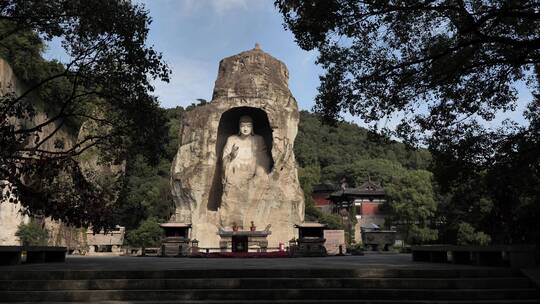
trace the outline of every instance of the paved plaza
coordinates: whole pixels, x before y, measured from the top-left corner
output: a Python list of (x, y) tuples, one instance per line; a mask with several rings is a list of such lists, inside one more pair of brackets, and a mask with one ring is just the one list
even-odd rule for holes
[(100, 257), (68, 256), (65, 263), (29, 264), (6, 266), (0, 266), (0, 270), (19, 270), (23, 271), (42, 270), (121, 270), (125, 271), (136, 270), (152, 270), (207, 269), (353, 269), (405, 268), (440, 269), (459, 269), (470, 268), (474, 266), (462, 265), (444, 264), (413, 262), (410, 254), (367, 254), (363, 256), (337, 256), (302, 258), (175, 258), (149, 257)]

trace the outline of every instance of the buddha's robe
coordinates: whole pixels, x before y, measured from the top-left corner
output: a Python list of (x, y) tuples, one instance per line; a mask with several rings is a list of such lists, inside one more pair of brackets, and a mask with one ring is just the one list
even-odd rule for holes
[[(261, 194), (261, 190), (266, 182), (270, 165), (270, 160), (264, 140), (261, 135), (251, 135), (245, 136), (233, 135), (228, 138), (223, 151), (223, 193), (220, 208), (220, 219), (222, 227), (232, 227), (234, 223), (238, 226), (244, 227), (251, 219), (244, 218), (245, 213), (249, 206), (255, 205), (260, 198)], [(231, 151), (237, 148), (237, 152), (235, 157), (231, 157)]]

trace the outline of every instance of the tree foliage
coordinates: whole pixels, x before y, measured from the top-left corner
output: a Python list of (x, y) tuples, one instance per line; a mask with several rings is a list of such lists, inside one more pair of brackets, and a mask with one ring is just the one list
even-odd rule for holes
[(170, 187), (170, 161), (166, 159), (162, 159), (158, 165), (153, 166), (140, 154), (129, 159), (127, 166), (126, 177), (126, 184), (121, 196), (116, 212), (118, 215), (118, 223), (129, 229), (137, 227), (142, 220), (152, 217), (163, 222), (168, 220), (174, 211), (174, 205), (172, 198)]
[(160, 244), (163, 231), (159, 225), (159, 223), (156, 218), (151, 217), (142, 222), (138, 228), (130, 231), (127, 233), (126, 238), (127, 243), (131, 246), (138, 247), (143, 247), (157, 246)]
[(425, 129), (439, 130), (449, 128), (458, 129), (460, 120), (471, 114), (490, 121), (498, 110), (509, 110), (515, 106), (517, 92), (513, 85), (516, 80), (533, 80), (529, 77), (540, 59), (540, 16), (538, 12), (540, 5), (534, 1), (433, 1), (415, 2), (398, 0), (394, 1), (310, 0), (276, 0), (276, 5), (284, 17), (285, 24), (294, 34), (299, 45), (306, 50), (317, 49), (320, 53), (318, 61), (327, 72), (322, 76), (316, 108), (327, 117), (336, 117), (342, 109), (371, 122), (396, 112), (416, 115), (404, 115), (402, 131), (411, 131), (412, 124)]
[[(111, 224), (112, 208), (109, 196), (86, 179), (79, 166), (77, 158), (92, 147), (100, 151), (100, 162), (117, 164), (135, 149), (153, 162), (163, 148), (162, 135), (165, 130), (165, 118), (158, 108), (157, 100), (149, 94), (153, 89), (153, 79), (168, 80), (169, 69), (163, 62), (160, 54), (146, 44), (150, 19), (144, 6), (121, 0), (75, 1), (68, 0), (28, 1), (7, 0), (0, 3), (0, 55), (8, 62), (23, 85), (11, 94), (3, 94), (0, 106), (0, 179), (9, 182), (4, 200), (12, 194), (22, 202), (29, 213), (47, 215), (78, 226), (92, 225), (97, 229)], [(45, 44), (53, 39), (60, 41), (67, 58), (67, 62), (49, 61), (40, 58)], [(65, 139), (61, 134), (70, 134), (74, 142)], [(86, 126), (90, 131), (78, 132)]]
[(15, 234), (20, 240), (21, 244), (24, 246), (46, 246), (48, 243), (48, 239), (49, 233), (47, 229), (43, 227), (37, 220), (31, 219), (27, 224), (23, 223), (20, 224), (16, 233)]
[(305, 196), (306, 208), (305, 214), (307, 220), (316, 220), (327, 224), (333, 229), (345, 229), (345, 224), (340, 216), (322, 213), (315, 205), (312, 196), (313, 186), (322, 182), (330, 182), (338, 185), (344, 179), (350, 187), (359, 186), (369, 179), (381, 183), (387, 191), (389, 205), (386, 209), (389, 213), (388, 224), (404, 226), (407, 237), (407, 241), (417, 243), (430, 241), (437, 238), (437, 230), (433, 227), (437, 217), (437, 208), (431, 172), (422, 169), (430, 166), (430, 154), (425, 150), (413, 149), (404, 145), (375, 134), (371, 134), (366, 130), (356, 125), (342, 122), (334, 126), (323, 125), (317, 115), (302, 110), (300, 117), (299, 132), (295, 144), (295, 155), (299, 161), (299, 180)]
[(435, 225), (437, 206), (432, 185), (432, 173), (424, 170), (414, 170), (405, 172), (396, 180), (388, 184), (385, 190), (389, 215), (387, 219), (388, 224), (398, 226), (404, 233), (406, 242), (410, 244), (418, 244), (436, 240), (438, 237), (438, 230), (433, 228)]
[(294, 147), (295, 155), (300, 166), (305, 167), (315, 165), (323, 169), (330, 166), (348, 165), (356, 161), (364, 159), (385, 159), (401, 165), (409, 169), (428, 169), (432, 157), (428, 151), (420, 149), (414, 149), (401, 143), (391, 140), (385, 136), (370, 132), (353, 123), (341, 122), (334, 125), (324, 124), (320, 115), (301, 110), (298, 132)]
[[(444, 241), (456, 243), (462, 231), (485, 233), (496, 243), (539, 242), (540, 226), (534, 219), (540, 217), (539, 196), (540, 146), (538, 140), (540, 134), (538, 98), (540, 53), (540, 4), (535, 1), (500, 1), (464, 0), (416, 1), (296, 0), (276, 0), (275, 4), (284, 17), (285, 26), (292, 31), (298, 44), (305, 50), (316, 50), (320, 53), (317, 61), (324, 69), (315, 108), (325, 119), (334, 120), (344, 111), (359, 116), (376, 130), (380, 119), (398, 119), (396, 130), (386, 130), (411, 144), (424, 143), (433, 155), (433, 170), (441, 203), (438, 210)], [(501, 113), (516, 109), (518, 95), (517, 86), (521, 82), (535, 94), (524, 113), (526, 122), (520, 124), (507, 120), (497, 119)], [(473, 230), (465, 229), (465, 225), (472, 225)]]
[(457, 245), (488, 245), (492, 239), (488, 235), (483, 232), (476, 231), (472, 225), (468, 223), (463, 222), (459, 224), (457, 235)]
[(167, 120), (165, 124), (167, 135), (163, 135), (164, 149), (160, 154), (154, 156), (157, 162), (150, 161), (144, 155), (137, 153), (128, 156), (124, 188), (123, 187), (115, 213), (116, 223), (126, 227), (128, 230), (137, 228), (140, 223), (149, 218), (154, 218), (162, 222), (168, 221), (175, 208), (170, 188), (170, 176), (172, 161), (177, 153), (180, 133), (180, 127), (182, 116), (185, 110), (181, 107), (162, 110)]

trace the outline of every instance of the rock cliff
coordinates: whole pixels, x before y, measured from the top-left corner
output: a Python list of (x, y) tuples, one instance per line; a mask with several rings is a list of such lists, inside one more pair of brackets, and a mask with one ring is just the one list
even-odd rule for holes
[(239, 117), (247, 115), (253, 119), (254, 133), (263, 138), (271, 160), (269, 172), (253, 186), (245, 189), (250, 198), (239, 206), (243, 214), (238, 226), (249, 228), (251, 221), (261, 230), (270, 225), (272, 234), (268, 237), (269, 247), (277, 247), (279, 242), (288, 242), (294, 235), (293, 225), (303, 221), (304, 213), (303, 193), (299, 185), (293, 147), (297, 131), (299, 116), (297, 104), (288, 87), (288, 71), (285, 65), (256, 46), (254, 49), (223, 59), (220, 63), (212, 101), (185, 114), (182, 124), (179, 148), (171, 168), (171, 179), (172, 191), (176, 206), (176, 212), (171, 221), (192, 223), (192, 238), (199, 240), (200, 247), (218, 247), (220, 237), (217, 233), (219, 228), (231, 229), (223, 226), (223, 219), (232, 216), (221, 209), (221, 201), (223, 194), (223, 150), (228, 137), (238, 133)]
[[(78, 163), (87, 179), (99, 185), (99, 181), (107, 178), (120, 178), (125, 170), (125, 164), (114, 165), (98, 162), (98, 153), (95, 148), (90, 148), (79, 156)], [(19, 225), (29, 221), (29, 217), (21, 214), (23, 207), (20, 203), (14, 204), (7, 201), (0, 203), (0, 245), (18, 245), (19, 241), (15, 234)], [(47, 138), (49, 134), (54, 133), (51, 137), (46, 140), (39, 148), (49, 151), (59, 151), (60, 147), (56, 147), (58, 142), (63, 143), (63, 149), (67, 149), (71, 148), (82, 134), (90, 132), (89, 129), (97, 129), (91, 123), (85, 122), (79, 130), (74, 130), (67, 127), (62, 127), (57, 131), (55, 131), (58, 126), (56, 123), (45, 125), (39, 133), (39, 138)], [(28, 89), (26, 85), (17, 78), (9, 64), (4, 60), (0, 58), (0, 94), (5, 94), (14, 93), (18, 96)], [(67, 230), (71, 230), (74, 228), (66, 227), (63, 223), (49, 219), (45, 219), (45, 225), (50, 233), (49, 245), (65, 245), (73, 242), (62, 236)], [(47, 112), (46, 106), (42, 104), (36, 98), (35, 102), (36, 114), (28, 121), (13, 121), (13, 125), (24, 126), (30, 126), (39, 124), (48, 120), (50, 115)], [(32, 142), (35, 138), (30, 138), (27, 142)]]

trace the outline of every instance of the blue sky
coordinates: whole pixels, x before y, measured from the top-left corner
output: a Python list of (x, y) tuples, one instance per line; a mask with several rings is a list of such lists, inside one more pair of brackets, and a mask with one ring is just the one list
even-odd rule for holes
[(221, 59), (253, 48), (257, 41), (262, 49), (286, 64), (290, 72), (290, 89), (297, 100), (301, 109), (308, 109), (312, 108), (321, 71), (314, 63), (317, 53), (303, 51), (295, 43), (292, 33), (283, 29), (282, 20), (271, 0), (142, 0), (153, 19), (150, 32), (149, 43), (162, 52), (166, 61), (172, 69), (173, 73), (170, 83), (156, 83), (156, 92), (163, 107), (187, 106), (198, 98), (210, 100), (219, 65)]
[[(322, 70), (315, 63), (317, 52), (307, 52), (300, 49), (295, 42), (292, 33), (283, 28), (281, 16), (273, 6), (273, 0), (133, 0), (139, 3), (143, 3), (153, 19), (150, 29), (148, 45), (154, 45), (155, 49), (163, 53), (164, 59), (173, 71), (170, 83), (155, 82), (155, 93), (163, 107), (187, 106), (200, 98), (210, 101), (220, 59), (251, 49), (257, 41), (263, 50), (282, 61), (288, 66), (290, 78), (289, 86), (301, 109), (310, 110), (313, 106)], [(504, 118), (510, 118), (520, 123), (525, 123), (522, 114), (525, 105), (532, 99), (530, 91), (521, 83), (518, 87), (519, 93), (519, 101), (515, 112), (498, 114), (495, 120), (486, 124), (497, 127)], [(59, 57), (61, 53), (58, 43), (52, 42), (46, 57)], [(394, 118), (380, 121), (377, 125), (391, 127), (398, 121)], [(345, 115), (345, 120), (364, 124), (357, 118)]]

